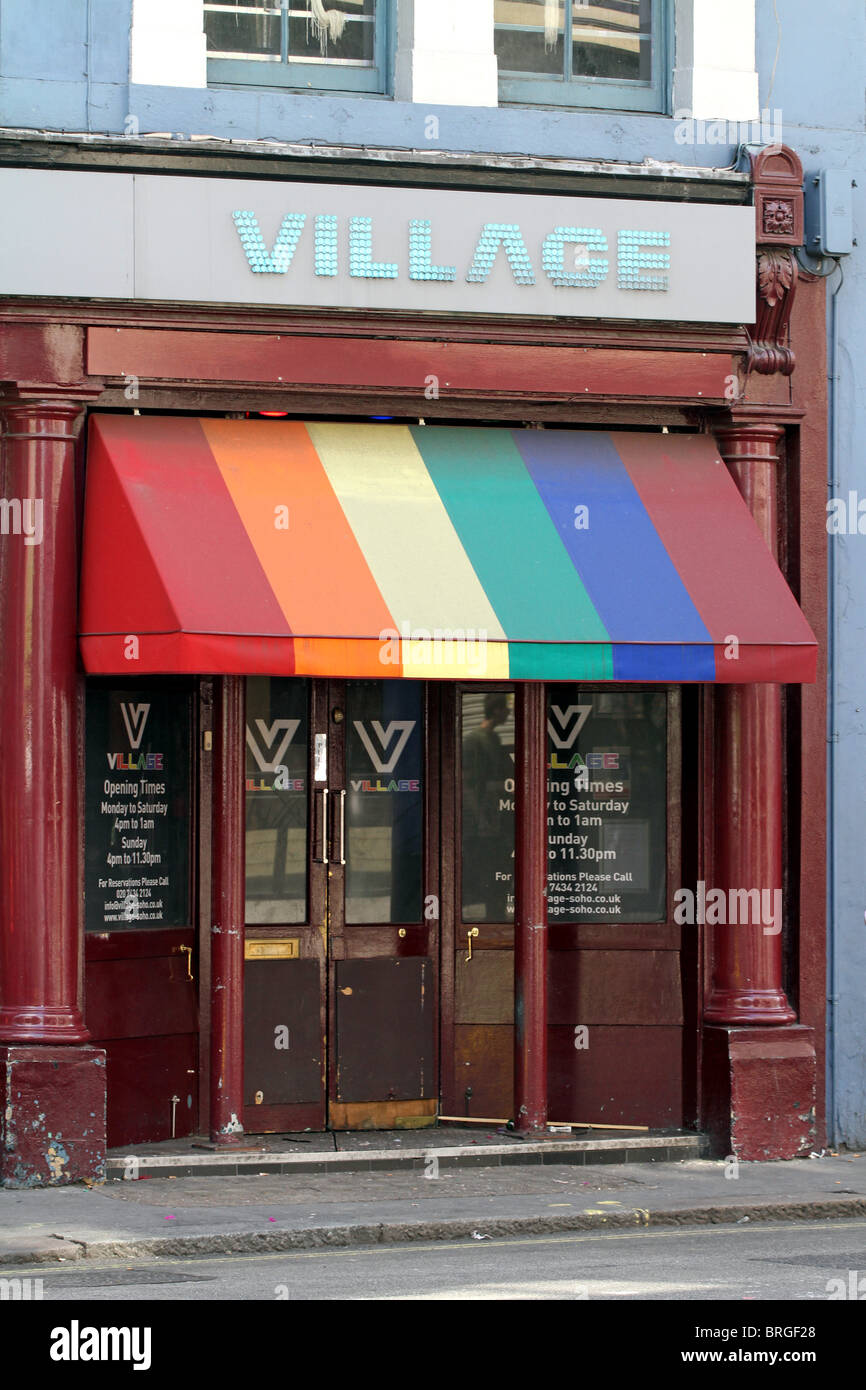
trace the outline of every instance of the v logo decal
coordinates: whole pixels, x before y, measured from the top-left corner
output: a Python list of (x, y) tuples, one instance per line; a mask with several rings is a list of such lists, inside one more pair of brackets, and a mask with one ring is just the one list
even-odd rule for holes
[[(563, 708), (557, 705), (551, 705), (550, 710), (552, 718), (548, 719), (548, 733), (555, 746), (559, 749), (570, 749), (573, 745), (582, 728), (592, 711), (592, 705), (580, 705), (576, 704)], [(570, 731), (566, 733), (567, 727), (574, 716), (577, 716), (573, 726)], [(559, 731), (554, 725), (559, 724)]]
[(151, 707), (150, 703), (134, 704), (121, 702), (120, 706), (131, 750), (138, 750), (141, 744), (149, 712)]
[[(378, 721), (370, 721), (370, 725), (377, 737), (383, 754), (387, 760), (380, 757), (363, 722), (355, 720), (353, 723), (374, 768), (379, 774), (389, 774), (394, 770), (415, 726), (415, 721), (390, 721), (386, 728)], [(387, 758), (387, 751), (396, 730), (398, 734), (391, 756)]]
[[(300, 724), (300, 719), (279, 719), (268, 725), (263, 719), (257, 719), (255, 723), (258, 734), (258, 740), (248, 724), (246, 728), (246, 742), (261, 772), (275, 773), (294, 737)], [(274, 745), (280, 732), (282, 737), (275, 751)], [(272, 755), (270, 760), (266, 757), (269, 751)]]

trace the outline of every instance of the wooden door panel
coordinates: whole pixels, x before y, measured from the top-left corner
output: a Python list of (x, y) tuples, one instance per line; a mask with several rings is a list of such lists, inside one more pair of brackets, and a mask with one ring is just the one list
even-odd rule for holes
[(188, 956), (179, 952), (170, 956), (108, 961), (89, 961), (86, 967), (87, 1017), (92, 1036), (101, 1040), (177, 1034), (196, 1033), (196, 982), (189, 978)]
[(551, 1025), (680, 1025), (684, 1021), (679, 952), (644, 950), (592, 951), (550, 951), (548, 975), (548, 1020)]
[(621, 1125), (644, 1125), (653, 1128), (680, 1127), (683, 1116), (682, 1093), (682, 1028), (674, 1026), (599, 1026), (590, 1028), (588, 1049), (576, 1051), (573, 1026), (555, 1026), (548, 1028), (549, 1082), (549, 1112), (551, 1120)]
[(433, 1088), (434, 997), (432, 960), (416, 958), (343, 960), (336, 963), (336, 1014), (337, 1020), (336, 1099), (341, 1102), (374, 1102), (430, 1098)]
[(174, 1138), (193, 1134), (197, 1127), (198, 1102), (196, 1068), (197, 1038), (194, 1034), (119, 1039), (99, 1042), (107, 1054), (107, 1084), (109, 1101), (107, 1111), (107, 1141), (109, 1148), (166, 1140), (172, 1137), (172, 1097), (177, 1095)]
[(245, 1045), (244, 1056), (244, 1103), (246, 1107), (313, 1104), (319, 1101), (322, 1089), (323, 1045), (320, 1014), (321, 968), (317, 960), (266, 960), (245, 961), (244, 990)]
[(514, 1015), (514, 950), (474, 949), (471, 960), (467, 960), (467, 952), (461, 948), (455, 954), (455, 1020), (457, 1024), (512, 1024)]
[(455, 1076), (453, 1096), (444, 1096), (445, 1113), (457, 1116), (471, 1116), (496, 1119), (509, 1119), (513, 1110), (514, 1028), (509, 1025), (462, 1025), (455, 1026)]

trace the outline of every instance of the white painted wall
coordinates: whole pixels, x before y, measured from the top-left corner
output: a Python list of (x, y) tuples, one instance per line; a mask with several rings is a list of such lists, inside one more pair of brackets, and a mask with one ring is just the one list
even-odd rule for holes
[(436, 105), (496, 106), (498, 102), (498, 73), (494, 45), (493, 0), (398, 0), (397, 41), (394, 96), (397, 100)]
[(206, 59), (206, 42), (203, 25), (204, 17), (202, 0), (133, 0), (130, 63), (130, 81), (135, 84), (193, 88), (202, 88), (207, 86)]
[(758, 75), (756, 69), (755, 0), (675, 0), (675, 64), (673, 86), (673, 108), (675, 113), (687, 113), (695, 119), (739, 121), (752, 121), (759, 117)]

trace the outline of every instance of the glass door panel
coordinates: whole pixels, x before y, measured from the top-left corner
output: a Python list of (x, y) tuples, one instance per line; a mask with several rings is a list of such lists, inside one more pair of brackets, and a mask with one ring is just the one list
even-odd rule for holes
[(307, 682), (288, 679), (258, 677), (247, 680), (246, 751), (246, 921), (248, 925), (301, 923), (307, 921), (307, 906), (309, 695)]
[(461, 701), (462, 896), (463, 921), (507, 923), (513, 920), (514, 802), (514, 694), (509, 690), (463, 691)]
[(370, 923), (417, 923), (421, 921), (423, 856), (423, 692), (419, 682), (352, 682), (347, 689), (346, 754), (346, 885), (345, 920), (347, 925)]

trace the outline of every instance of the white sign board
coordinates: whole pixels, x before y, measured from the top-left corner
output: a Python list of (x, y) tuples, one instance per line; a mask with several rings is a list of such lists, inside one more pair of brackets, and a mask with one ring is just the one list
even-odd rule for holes
[(156, 175), (0, 169), (0, 294), (354, 309), (700, 322), (751, 323), (755, 317), (755, 221), (752, 207), (671, 202)]

